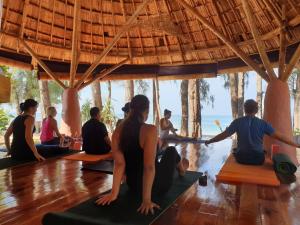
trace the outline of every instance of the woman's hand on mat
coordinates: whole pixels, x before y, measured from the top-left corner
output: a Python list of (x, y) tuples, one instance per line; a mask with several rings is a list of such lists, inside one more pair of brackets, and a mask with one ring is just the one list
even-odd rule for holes
[(148, 215), (151, 211), (151, 214), (154, 214), (154, 209), (157, 208), (155, 209), (160, 209), (160, 206), (155, 203), (154, 203), (151, 201), (143, 201), (141, 205), (138, 209), (137, 211), (141, 213), (142, 214)]
[(36, 159), (39, 161), (44, 161), (46, 159), (43, 157), (39, 154), (35, 154)]
[(111, 205), (109, 204), (117, 199), (117, 195), (111, 193), (109, 194), (103, 195), (98, 198), (95, 203), (98, 205)]

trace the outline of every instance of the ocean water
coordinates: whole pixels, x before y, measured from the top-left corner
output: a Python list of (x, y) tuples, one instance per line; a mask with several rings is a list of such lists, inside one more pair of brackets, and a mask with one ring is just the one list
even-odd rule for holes
[[(228, 126), (229, 126), (232, 120), (232, 116), (216, 115), (202, 115), (202, 129), (203, 135), (215, 135), (219, 133), (220, 131), (219, 127), (216, 125), (214, 121), (218, 120), (220, 123), (221, 127), (223, 130)], [(179, 129), (180, 131), (181, 123), (181, 115), (172, 115), (171, 120), (175, 128)], [(42, 117), (40, 113), (37, 113), (36, 118), (37, 121), (41, 121)], [(61, 122), (61, 114), (58, 114), (56, 118), (58, 122), (58, 126)], [(153, 121), (153, 117), (154, 116), (150, 115), (149, 116), (147, 123), (152, 123)], [(116, 115), (118, 118), (122, 118), (123, 116), (122, 114), (118, 114)]]

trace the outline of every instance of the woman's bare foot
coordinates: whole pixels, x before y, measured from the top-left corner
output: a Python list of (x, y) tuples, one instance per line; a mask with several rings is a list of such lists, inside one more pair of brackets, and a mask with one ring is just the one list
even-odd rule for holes
[(189, 161), (185, 158), (184, 158), (179, 162), (178, 167), (178, 171), (180, 176), (184, 176), (186, 171), (189, 167)]

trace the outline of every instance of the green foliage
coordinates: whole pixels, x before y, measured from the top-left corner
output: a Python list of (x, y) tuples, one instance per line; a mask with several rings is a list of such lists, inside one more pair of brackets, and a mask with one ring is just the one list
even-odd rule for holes
[(88, 119), (89, 121), (90, 116), (90, 112), (91, 106), (92, 105), (91, 101), (87, 99), (83, 104), (82, 107), (81, 111), (82, 121), (84, 124)]
[(294, 69), (291, 75), (288, 80), (289, 88), (292, 96), (295, 96), (297, 89), (297, 77), (300, 76), (300, 71), (298, 69)]
[(116, 125), (117, 119), (117, 118), (114, 111), (111, 100), (108, 98), (102, 110), (101, 115), (101, 119), (103, 123), (107, 125), (110, 132), (114, 132), (113, 131)]
[[(210, 94), (210, 87), (208, 83), (208, 82), (203, 79), (199, 79), (200, 93), (201, 102), (203, 102), (207, 105), (211, 104), (212, 106), (213, 108), (214, 106), (214, 100), (215, 100), (214, 96)], [(201, 108), (203, 108), (203, 104), (201, 104)]]
[(136, 80), (135, 83), (137, 94), (142, 94), (146, 95), (147, 90), (148, 92), (149, 87), (149, 83), (147, 81), (143, 80)]
[(60, 86), (54, 81), (49, 81), (48, 84), (50, 98), (51, 104), (58, 104), (62, 102), (62, 100), (63, 88)]
[(11, 117), (2, 109), (0, 109), (0, 133), (4, 133), (2, 132), (5, 131), (9, 123), (9, 121)]
[(300, 129), (298, 128), (297, 128), (293, 131), (293, 135), (296, 136), (296, 135), (300, 135)]

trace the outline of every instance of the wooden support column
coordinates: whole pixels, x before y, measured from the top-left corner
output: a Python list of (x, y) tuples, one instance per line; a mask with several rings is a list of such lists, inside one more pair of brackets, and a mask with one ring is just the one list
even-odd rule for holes
[(129, 61), (129, 58), (126, 58), (126, 59), (115, 65), (110, 68), (99, 74), (94, 78), (82, 84), (79, 88), (79, 90), (80, 90), (92, 83), (98, 81), (111, 73), (115, 70), (123, 65), (128, 61)]
[(265, 50), (264, 44), (261, 40), (258, 30), (255, 24), (255, 19), (251, 8), (250, 8), (248, 0), (242, 0), (242, 4), (249, 24), (254, 39), (260, 56), (265, 67), (268, 73), (270, 79), (274, 79), (276, 78), (276, 74), (275, 74), (268, 57)]
[(23, 39), (19, 39), (19, 41), (24, 47), (27, 51), (37, 62), (47, 73), (50, 77), (56, 81), (62, 88), (66, 89), (66, 87), (56, 76), (48, 67), (36, 54), (27, 44)]
[(83, 83), (85, 79), (89, 77), (96, 67), (100, 64), (102, 60), (109, 52), (118, 41), (124, 33), (126, 33), (128, 30), (132, 25), (136, 19), (145, 7), (151, 0), (144, 0), (137, 9), (131, 17), (127, 21), (125, 24), (114, 38), (112, 41), (102, 52), (96, 59), (94, 62), (88, 69), (84, 74), (80, 80), (79, 79), (75, 86), (77, 88), (79, 88), (82, 83)]
[(73, 18), (73, 24), (72, 43), (72, 54), (70, 72), (70, 87), (73, 88), (74, 86), (74, 79), (75, 79), (78, 62), (79, 57), (80, 41), (81, 21), (80, 11), (81, 7), (81, 0), (75, 0)]
[(192, 14), (206, 27), (222, 41), (238, 56), (250, 67), (257, 72), (260, 76), (267, 81), (269, 81), (269, 79), (268, 75), (264, 70), (260, 68), (258, 64), (256, 63), (234, 43), (232, 42), (220, 32), (219, 32), (217, 28), (211, 24), (202, 16), (200, 14), (197, 10), (186, 2), (186, 0), (177, 0), (177, 2), (181, 5), (188, 11)]
[(242, 184), (241, 187), (240, 201), (239, 214), (238, 221), (238, 225), (256, 224), (256, 219), (259, 211), (258, 210), (258, 198), (257, 185), (247, 184)]

